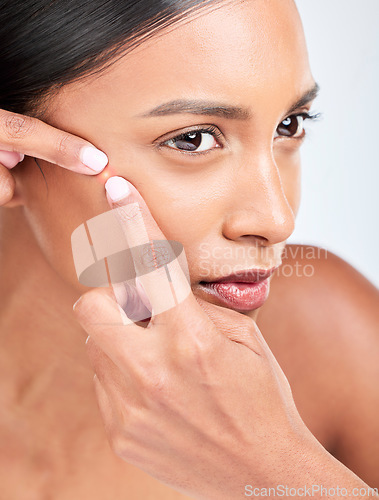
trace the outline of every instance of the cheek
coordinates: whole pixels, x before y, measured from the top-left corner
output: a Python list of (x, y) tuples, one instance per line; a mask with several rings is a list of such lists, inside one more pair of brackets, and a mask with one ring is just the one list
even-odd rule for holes
[(160, 175), (155, 177), (153, 182), (139, 181), (138, 177), (134, 179), (130, 179), (143, 197), (153, 216), (157, 224), (167, 239), (179, 242), (183, 245), (190, 272), (196, 261), (197, 250), (199, 242), (209, 230), (207, 222), (209, 218), (209, 204), (202, 202), (203, 193), (199, 192), (196, 188), (198, 181), (192, 180), (192, 182), (183, 180), (174, 179), (174, 176), (164, 176)]
[(73, 173), (42, 161), (40, 164), (46, 177), (47, 187), (41, 173), (34, 162), (25, 166), (22, 177), (22, 195), (25, 201), (25, 215), (45, 258), (64, 280), (81, 293), (86, 290), (78, 282), (74, 266), (71, 245), (71, 234), (80, 224), (109, 210), (109, 206), (106, 199), (104, 185), (109, 175), (120, 175), (130, 181), (137, 189), (145, 201), (158, 225), (167, 239), (179, 241), (184, 247), (189, 269), (196, 265), (199, 243), (208, 237), (217, 220), (217, 213), (223, 210), (221, 194), (219, 204), (215, 203), (215, 194), (208, 187), (217, 185), (217, 179), (204, 179), (204, 174), (184, 179), (176, 173), (147, 172), (138, 165), (130, 165), (127, 172), (121, 168), (106, 169), (101, 175), (90, 177)]
[(43, 255), (56, 272), (70, 285), (82, 290), (76, 276), (71, 247), (71, 235), (75, 228), (87, 220), (109, 209), (104, 193), (104, 188), (96, 177), (87, 177), (83, 175), (73, 173), (42, 161), (40, 163), (46, 178), (46, 183), (37, 167), (32, 164), (28, 165), (23, 172), (22, 178), (21, 193), (25, 203), (24, 213)]
[(135, 164), (129, 165), (127, 171), (120, 168), (117, 173), (133, 183), (145, 201), (155, 221), (167, 239), (180, 242), (184, 248), (190, 272), (197, 265), (199, 243), (207, 239), (214, 230), (224, 210), (221, 194), (219, 204), (216, 199), (217, 187), (221, 183), (219, 172), (214, 170), (213, 174), (204, 169), (198, 169), (194, 172), (184, 165), (173, 168), (161, 168), (157, 160), (149, 162), (144, 159), (135, 160)]

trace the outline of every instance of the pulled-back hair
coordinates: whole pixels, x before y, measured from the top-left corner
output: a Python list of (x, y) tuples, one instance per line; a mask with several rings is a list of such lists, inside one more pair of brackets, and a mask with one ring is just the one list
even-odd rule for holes
[(0, 0), (0, 108), (23, 114), (29, 114), (37, 117), (42, 115), (43, 104), (51, 95), (65, 84), (93, 74), (107, 67), (120, 57), (161, 30), (185, 18), (194, 11), (220, 0)]

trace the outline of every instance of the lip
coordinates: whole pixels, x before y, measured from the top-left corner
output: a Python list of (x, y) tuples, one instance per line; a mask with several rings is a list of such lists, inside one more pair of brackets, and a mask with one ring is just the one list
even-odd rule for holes
[(270, 277), (279, 266), (267, 270), (255, 269), (241, 271), (224, 277), (218, 278), (213, 281), (200, 281), (198, 290), (204, 294), (206, 299), (217, 305), (219, 305), (240, 311), (250, 311), (261, 307), (268, 298), (270, 286)]
[(222, 277), (209, 281), (202, 281), (199, 283), (252, 283), (264, 280), (271, 276), (279, 266), (279, 265), (268, 270), (258, 269), (252, 269), (239, 271), (235, 273)]

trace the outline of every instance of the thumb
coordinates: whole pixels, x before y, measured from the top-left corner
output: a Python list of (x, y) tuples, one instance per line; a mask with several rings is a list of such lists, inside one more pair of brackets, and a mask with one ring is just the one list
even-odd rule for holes
[(250, 317), (229, 309), (212, 304), (196, 297), (199, 304), (214, 324), (219, 331), (232, 341), (244, 345), (258, 355), (263, 357), (268, 360), (270, 364), (274, 369), (282, 385), (282, 388), (292, 397), (292, 392), (287, 378), (263, 336), (255, 321)]
[(244, 345), (258, 354), (263, 355), (267, 345), (256, 323), (252, 318), (227, 308), (215, 305), (197, 297), (196, 298), (197, 301), (202, 308), (219, 331), (225, 335), (230, 340)]

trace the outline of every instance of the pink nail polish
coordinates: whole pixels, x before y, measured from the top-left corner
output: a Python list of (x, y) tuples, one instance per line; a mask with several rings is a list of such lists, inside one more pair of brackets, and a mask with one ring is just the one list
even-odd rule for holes
[(83, 164), (95, 172), (100, 173), (105, 168), (108, 163), (108, 159), (105, 153), (92, 146), (86, 146), (81, 149), (80, 154), (80, 158)]
[(126, 198), (130, 195), (131, 191), (128, 182), (123, 178), (118, 176), (114, 176), (109, 178), (105, 184), (105, 188), (110, 199), (114, 202), (116, 202)]
[(0, 164), (4, 165), (6, 168), (10, 169), (14, 167), (24, 159), (24, 155), (20, 153), (16, 152), (6, 151), (0, 151)]

